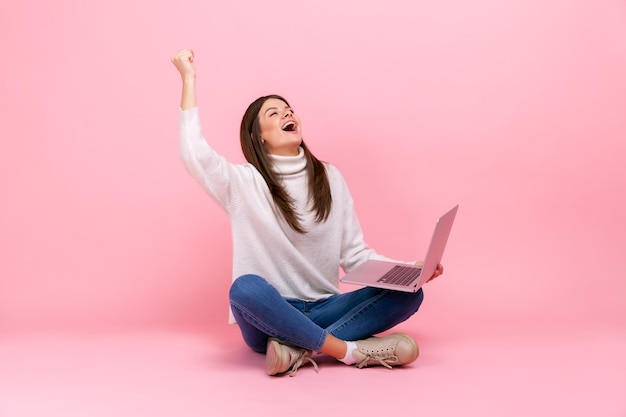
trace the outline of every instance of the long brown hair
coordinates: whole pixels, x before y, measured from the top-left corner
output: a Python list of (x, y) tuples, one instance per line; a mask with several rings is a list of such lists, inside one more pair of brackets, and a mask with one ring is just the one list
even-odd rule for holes
[[(277, 99), (289, 104), (283, 97), (276, 95), (267, 95), (259, 98), (249, 105), (242, 119), (240, 130), (240, 138), (242, 150), (246, 160), (256, 168), (266, 181), (274, 202), (291, 228), (300, 233), (307, 233), (301, 224), (301, 219), (294, 207), (295, 201), (287, 192), (278, 175), (271, 169), (272, 163), (265, 148), (262, 143), (260, 132), (259, 115), (260, 110), (265, 101), (269, 99)], [(303, 140), (300, 145), (303, 149), (307, 162), (306, 166), (309, 188), (309, 200), (313, 200), (313, 209), (316, 214), (315, 220), (320, 223), (328, 218), (332, 204), (332, 198), (327, 174), (324, 164), (311, 153)]]

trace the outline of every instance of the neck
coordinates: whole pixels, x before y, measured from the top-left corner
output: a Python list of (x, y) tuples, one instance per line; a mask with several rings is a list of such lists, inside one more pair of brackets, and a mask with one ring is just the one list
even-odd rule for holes
[(270, 154), (271, 155), (289, 157), (290, 156), (298, 156), (301, 148), (300, 146), (296, 146), (298, 147), (287, 149), (280, 149), (274, 150), (269, 152)]

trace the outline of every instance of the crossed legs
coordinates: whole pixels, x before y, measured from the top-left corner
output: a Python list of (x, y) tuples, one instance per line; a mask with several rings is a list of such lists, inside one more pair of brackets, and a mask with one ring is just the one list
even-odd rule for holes
[(287, 344), (311, 351), (323, 353), (338, 359), (345, 358), (347, 351), (347, 341), (361, 340), (389, 329), (406, 320), (418, 310), (423, 300), (423, 292), (405, 293), (366, 287), (352, 292), (333, 296), (316, 302), (308, 302), (283, 298), (266, 280), (256, 275), (244, 275), (235, 280), (230, 291), (230, 304), (245, 341), (252, 350), (264, 353), (268, 345), (268, 339), (275, 338)]

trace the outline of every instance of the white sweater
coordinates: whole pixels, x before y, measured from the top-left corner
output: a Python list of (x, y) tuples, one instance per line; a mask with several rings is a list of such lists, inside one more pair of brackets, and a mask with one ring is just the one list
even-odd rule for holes
[(315, 221), (315, 213), (311, 211), (308, 199), (308, 181), (305, 168), (307, 162), (301, 147), (298, 156), (288, 157), (272, 155), (275, 171), (281, 174), (283, 182), (290, 196), (295, 199), (297, 212), (307, 233), (302, 235), (291, 229), (274, 205), (272, 197), (264, 179), (252, 164), (232, 164), (210, 147), (202, 135), (198, 108), (179, 112), (180, 153), (186, 168), (194, 178), (228, 214), (230, 219), (233, 245), (233, 261), (232, 280), (244, 274), (255, 274), (264, 278), (276, 288), (282, 296), (310, 301), (321, 299), (339, 293), (339, 267), (348, 272), (368, 259), (391, 260), (370, 249), (363, 239), (362, 231), (353, 207), (353, 201), (343, 177), (338, 169), (332, 165), (325, 164), (332, 193), (332, 208), (327, 220), (320, 223)]

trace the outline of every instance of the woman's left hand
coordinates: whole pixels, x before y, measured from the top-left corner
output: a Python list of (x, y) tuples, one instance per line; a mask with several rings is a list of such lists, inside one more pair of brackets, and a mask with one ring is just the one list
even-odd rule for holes
[[(429, 282), (434, 279), (442, 275), (444, 270), (442, 265), (440, 264), (438, 264), (433, 274), (429, 279), (427, 282)], [(423, 262), (416, 262), (416, 265), (424, 267), (423, 266)]]

